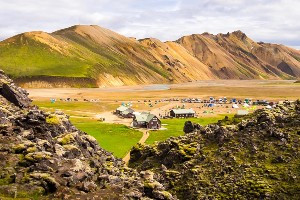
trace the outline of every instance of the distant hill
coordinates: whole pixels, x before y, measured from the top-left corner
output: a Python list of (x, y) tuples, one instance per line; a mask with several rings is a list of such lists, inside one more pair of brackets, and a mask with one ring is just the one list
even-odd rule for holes
[(161, 83), (176, 83), (199, 80), (224, 79), (295, 79), (300, 78), (300, 51), (281, 45), (254, 42), (239, 30), (232, 33), (214, 35), (207, 33), (185, 36), (173, 42), (163, 42), (154, 38), (148, 38), (140, 40), (126, 37), (104, 28), (97, 26), (80, 26), (71, 27), (51, 33), (39, 32), (29, 32), (17, 35), (0, 42), (0, 67), (21, 85), (28, 87), (97, 87)]

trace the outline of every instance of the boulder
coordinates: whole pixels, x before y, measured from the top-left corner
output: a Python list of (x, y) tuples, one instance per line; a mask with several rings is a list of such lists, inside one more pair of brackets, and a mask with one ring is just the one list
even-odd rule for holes
[(28, 95), (27, 91), (15, 85), (12, 80), (7, 77), (1, 69), (0, 74), (0, 94), (10, 102), (21, 108), (28, 108), (30, 105), (32, 101), (29, 97), (28, 99)]
[(192, 122), (190, 121), (186, 121), (184, 126), (183, 130), (187, 135), (187, 133), (191, 133), (194, 132), (194, 126)]

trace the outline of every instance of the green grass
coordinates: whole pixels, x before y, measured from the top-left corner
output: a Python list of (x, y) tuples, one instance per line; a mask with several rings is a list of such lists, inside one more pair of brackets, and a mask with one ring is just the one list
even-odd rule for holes
[[(162, 124), (168, 124), (164, 127), (168, 129), (167, 130), (153, 131), (151, 131), (150, 135), (146, 142), (148, 144), (152, 144), (156, 141), (163, 141), (169, 138), (170, 137), (176, 137), (184, 134), (183, 130), (184, 124), (187, 121), (191, 121), (194, 123), (198, 123), (203, 126), (213, 123), (215, 123), (224, 118), (225, 115), (217, 115), (219, 116), (209, 117), (182, 119), (161, 119)], [(230, 117), (233, 115), (226, 115)]]
[(99, 142), (100, 146), (108, 151), (112, 152), (117, 157), (121, 158), (125, 156), (135, 144), (139, 141), (142, 136), (142, 132), (132, 129), (131, 129), (124, 125), (113, 124), (109, 124), (86, 118), (71, 118), (71, 122), (79, 129), (93, 136)]
[(43, 44), (32, 41), (33, 40), (28, 39), (28, 45), (17, 44), (13, 44), (1, 46), (0, 51), (0, 64), (1, 68), (14, 77), (26, 76), (45, 75), (57, 76), (76, 77), (86, 77), (88, 68), (91, 67), (89, 63), (81, 61), (80, 59), (71, 57), (69, 56), (65, 56), (57, 52), (52, 50), (47, 46)]
[(34, 101), (33, 104), (34, 104), (45, 110), (49, 111), (53, 111), (57, 109), (64, 111), (65, 113), (69, 115), (82, 116), (90, 116), (99, 112), (114, 110), (121, 104), (119, 103), (112, 103), (92, 102), (84, 102), (80, 101), (76, 102), (67, 102), (61, 101), (59, 100), (54, 103), (51, 103), (50, 100), (41, 100), (37, 101)]
[[(105, 74), (110, 74), (115, 77), (123, 79), (129, 79), (135, 82), (140, 82), (140, 74), (149, 75), (142, 67), (146, 67), (153, 72), (157, 73), (166, 78), (170, 77), (168, 72), (162, 68), (155, 65), (149, 61), (144, 61), (139, 56), (135, 55), (141, 45), (124, 45), (118, 44), (118, 47), (108, 48), (96, 42), (87, 36), (84, 37), (74, 32), (70, 32), (59, 35), (54, 35), (45, 38), (46, 44), (42, 43), (34, 38), (23, 35), (18, 35), (9, 41), (0, 42), (0, 69), (4, 70), (7, 74), (13, 78), (23, 78), (23, 79), (35, 77), (55, 77), (87, 78), (97, 80)], [(59, 42), (50, 40), (52, 36), (56, 38)], [(148, 52), (138, 52), (142, 55)]]
[[(136, 130), (131, 129), (124, 125), (111, 124), (100, 122), (95, 119), (91, 119), (94, 117), (93, 113), (113, 110), (120, 104), (114, 103), (107, 104), (109, 103), (77, 102), (67, 102), (57, 101), (56, 103), (52, 103), (49, 101), (34, 101), (34, 103), (45, 110), (54, 111), (54, 109), (59, 109), (71, 116), (71, 122), (79, 129), (95, 137), (102, 147), (107, 150), (114, 153), (114, 155), (121, 158), (137, 143), (142, 136), (142, 133)], [(170, 137), (184, 135), (183, 131), (184, 123), (189, 120), (194, 123), (198, 123), (204, 126), (205, 125), (218, 122), (218, 120), (223, 119), (225, 115), (219, 115), (212, 117), (193, 118), (187, 119), (162, 119), (162, 124), (168, 124), (165, 126), (168, 130), (155, 131), (151, 131), (150, 135), (146, 142), (148, 144), (152, 144), (156, 141), (163, 141)], [(233, 115), (227, 115), (230, 117)]]
[(156, 66), (151, 63), (147, 62), (144, 62), (145, 66), (146, 66), (150, 69), (159, 74), (165, 78), (167, 78), (167, 80), (170, 76), (168, 72), (162, 68)]
[(130, 77), (135, 80), (136, 68), (132, 64), (128, 62), (128, 58), (117, 53), (94, 42), (82, 37), (69, 35), (68, 38), (59, 37), (59, 39), (64, 42), (68, 41), (68, 46), (66, 45), (60, 53), (49, 46), (34, 39), (21, 36), (16, 36), (16, 38), (13, 42), (7, 43), (0, 43), (0, 68), (14, 78), (22, 77), (43, 76), (75, 77), (85, 77), (97, 79), (101, 74), (106, 73), (119, 76)]

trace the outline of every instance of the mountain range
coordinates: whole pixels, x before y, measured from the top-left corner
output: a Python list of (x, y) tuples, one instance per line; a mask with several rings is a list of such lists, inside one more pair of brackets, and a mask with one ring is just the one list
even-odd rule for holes
[(12, 78), (22, 86), (29, 87), (99, 87), (129, 85), (165, 83), (177, 83), (201, 80), (230, 79), (300, 79), (300, 51), (281, 45), (253, 41), (244, 33), (240, 31), (235, 31), (231, 33), (214, 35), (207, 33), (184, 36), (175, 41), (163, 42), (154, 38), (147, 38), (139, 40), (121, 35), (110, 30), (94, 25), (77, 25), (51, 33), (38, 31), (22, 33), (0, 42), (0, 67)]

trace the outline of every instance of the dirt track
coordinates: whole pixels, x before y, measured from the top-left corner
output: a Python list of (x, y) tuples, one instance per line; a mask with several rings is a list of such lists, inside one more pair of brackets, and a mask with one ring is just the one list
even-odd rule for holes
[(120, 118), (112, 113), (113, 112), (102, 112), (104, 113), (96, 114), (95, 112), (95, 118), (97, 119), (101, 118), (105, 118), (105, 123), (112, 123), (119, 124), (123, 124), (127, 126), (130, 126), (132, 121), (132, 119), (124, 118), (125, 119)]
[[(150, 135), (148, 130), (142, 129), (138, 130), (142, 132), (143, 132), (143, 136), (142, 137), (139, 141), (138, 143), (143, 144), (144, 144), (147, 139), (148, 139), (149, 135)], [(127, 165), (130, 159), (130, 152), (129, 152), (124, 156), (123, 160), (125, 163)]]

